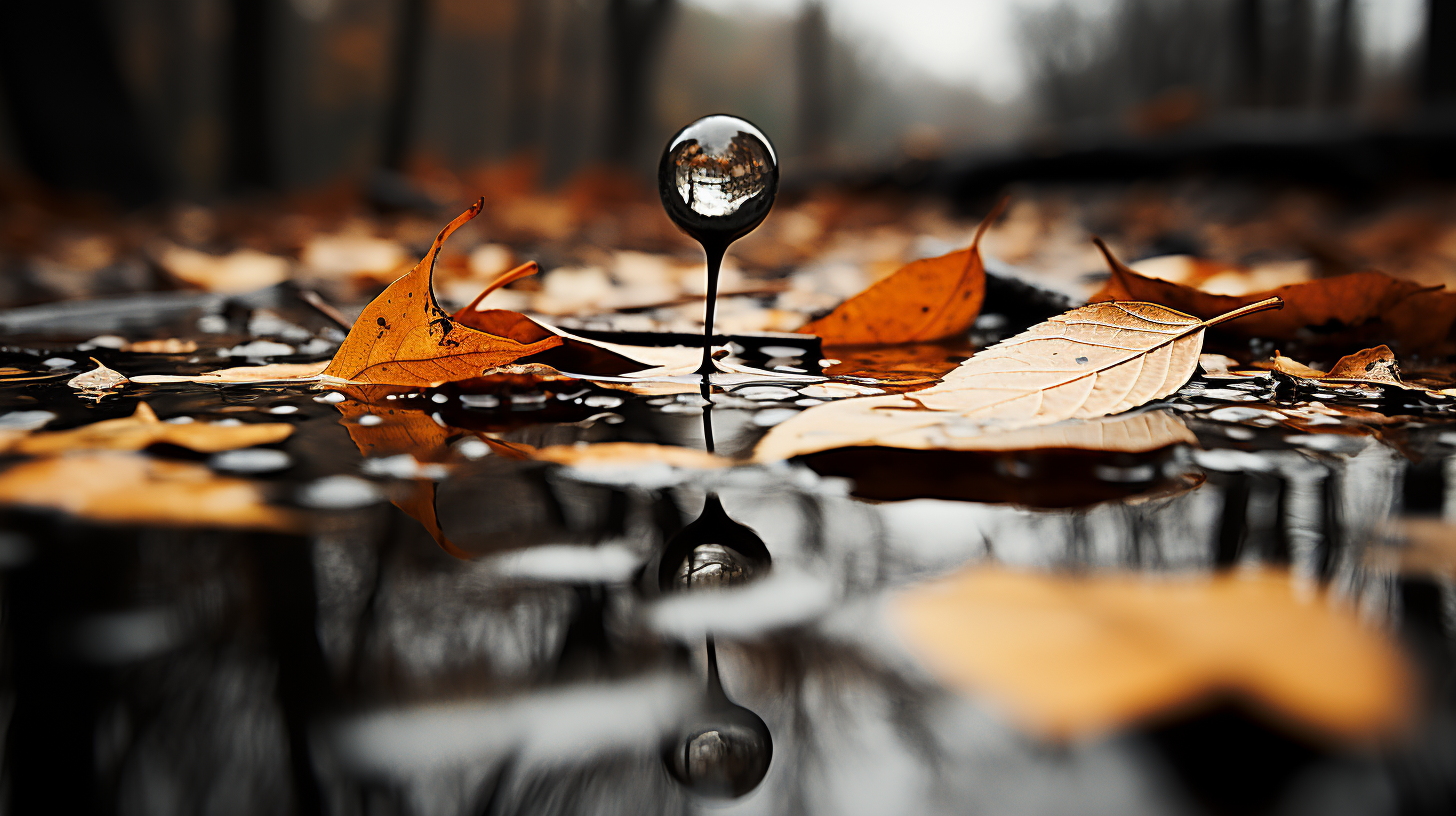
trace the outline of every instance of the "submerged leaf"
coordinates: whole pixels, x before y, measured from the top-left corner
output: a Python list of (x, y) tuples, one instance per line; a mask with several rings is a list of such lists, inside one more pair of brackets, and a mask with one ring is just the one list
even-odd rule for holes
[(259, 489), (250, 481), (216, 476), (206, 467), (191, 463), (160, 460), (132, 453), (100, 452), (54, 456), (24, 462), (0, 473), (0, 504), (54, 509), (91, 520), (127, 524), (153, 524), (255, 529), (294, 533), (304, 528), (304, 520), (294, 511), (266, 504)]
[(946, 255), (911, 262), (842, 304), (827, 315), (800, 328), (797, 332), (821, 336), (825, 345), (890, 344), (929, 342), (961, 334), (970, 328), (979, 314), (985, 295), (985, 271), (978, 244), (991, 223), (995, 221), (1005, 204), (1003, 199), (981, 222), (969, 247)]
[(1288, 305), (1280, 312), (1262, 314), (1229, 326), (1223, 330), (1239, 335), (1291, 340), (1308, 332), (1315, 339), (1335, 343), (1384, 342), (1396, 345), (1404, 351), (1431, 348), (1446, 340), (1456, 319), (1456, 293), (1447, 292), (1440, 286), (1429, 287), (1373, 271), (1343, 275), (1283, 286), (1267, 291), (1240, 296), (1214, 295), (1186, 285), (1140, 275), (1117, 259), (1100, 240), (1095, 240), (1112, 272), (1105, 286), (1090, 299), (1095, 302), (1116, 301), (1152, 301), (1199, 317), (1208, 318), (1276, 296)]
[(364, 309), (323, 375), (352, 382), (424, 386), (474, 377), (522, 358), (561, 345), (560, 337), (547, 337), (528, 344), (461, 325), (441, 309), (432, 291), (434, 264), (445, 240), (457, 229), (477, 215), (485, 203), (482, 198), (443, 229), (420, 264), (388, 287)]
[(1039, 575), (978, 567), (937, 583), (904, 591), (895, 608), (895, 618), (909, 646), (944, 683), (989, 697), (1021, 724), (1047, 737), (1070, 738), (1113, 729), (1203, 699), (1233, 692), (1300, 730), (1341, 738), (1362, 738), (1392, 733), (1409, 715), (1410, 672), (1398, 651), (1346, 610), (1306, 598), (1287, 574), (1241, 572), (1204, 578), (1151, 579), (1118, 575), (1083, 577)]
[(50, 432), (37, 432), (15, 440), (8, 448), (9, 452), (31, 455), (51, 454), (74, 450), (139, 451), (153, 444), (166, 443), (203, 453), (214, 453), (282, 441), (291, 435), (294, 426), (287, 423), (263, 423), (232, 425), (196, 422), (181, 424), (161, 422), (147, 403), (140, 402), (133, 416), (100, 421), (69, 430)]

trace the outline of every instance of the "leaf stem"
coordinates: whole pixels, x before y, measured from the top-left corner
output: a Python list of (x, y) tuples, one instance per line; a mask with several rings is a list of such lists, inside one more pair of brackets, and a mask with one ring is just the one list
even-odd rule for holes
[(1249, 304), (1224, 314), (1204, 321), (1201, 325), (1208, 327), (1258, 312), (1273, 309), (1282, 309), (1284, 302), (1280, 297), (1272, 297), (1252, 304)]

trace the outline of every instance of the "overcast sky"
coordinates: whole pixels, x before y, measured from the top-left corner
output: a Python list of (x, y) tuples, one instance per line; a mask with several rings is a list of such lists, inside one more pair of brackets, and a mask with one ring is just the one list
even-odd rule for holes
[[(1017, 17), (1021, 10), (1048, 7), (1058, 0), (840, 0), (825, 0), (833, 25), (893, 58), (948, 82), (974, 84), (996, 99), (1009, 99), (1024, 90), (1024, 72), (1018, 48)], [(1363, 40), (1378, 54), (1397, 53), (1408, 46), (1419, 31), (1425, 0), (1360, 0)], [(724, 14), (740, 9), (787, 14), (796, 13), (805, 0), (684, 0)], [(1093, 14), (1112, 6), (1112, 0), (1064, 0)]]

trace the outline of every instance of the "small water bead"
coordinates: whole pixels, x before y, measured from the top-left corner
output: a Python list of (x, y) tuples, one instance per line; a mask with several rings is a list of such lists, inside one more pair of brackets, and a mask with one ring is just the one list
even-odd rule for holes
[(659, 191), (668, 216), (685, 232), (704, 243), (717, 243), (724, 246), (755, 228), (768, 215), (777, 191), (779, 173), (776, 155), (766, 136), (756, 127), (743, 119), (724, 115), (711, 115), (698, 120), (683, 128), (670, 140), (659, 167)]

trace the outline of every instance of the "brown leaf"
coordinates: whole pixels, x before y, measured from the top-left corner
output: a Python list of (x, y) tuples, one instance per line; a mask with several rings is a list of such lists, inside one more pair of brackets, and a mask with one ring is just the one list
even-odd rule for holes
[(123, 350), (135, 353), (180, 354), (189, 354), (195, 352), (198, 347), (197, 341), (177, 338), (167, 338), (130, 342), (123, 346)]
[(92, 370), (76, 376), (67, 382), (67, 386), (86, 391), (102, 391), (111, 389), (127, 383), (128, 379), (120, 373), (105, 366), (93, 357), (91, 361), (98, 367)]
[(1105, 731), (1208, 698), (1233, 692), (1299, 730), (1341, 739), (1388, 735), (1409, 717), (1410, 674), (1399, 652), (1347, 610), (1307, 598), (1287, 574), (1267, 572), (1156, 580), (1122, 575), (1083, 577), (1037, 575), (977, 567), (940, 582), (901, 593), (894, 616), (909, 646), (945, 684), (989, 697), (1021, 724), (1042, 735), (1064, 739)]
[(1365, 382), (1400, 386), (1404, 386), (1400, 376), (1400, 371), (1395, 355), (1388, 346), (1382, 345), (1375, 348), (1367, 349), (1339, 358), (1326, 377), (1331, 380)]
[(139, 451), (153, 444), (168, 443), (203, 453), (212, 453), (279, 442), (291, 435), (294, 426), (287, 423), (263, 423), (236, 425), (222, 425), (211, 423), (174, 424), (162, 422), (145, 402), (141, 402), (131, 417), (104, 420), (69, 430), (50, 432), (36, 432), (15, 440), (9, 448), (9, 452), (31, 455), (45, 455), (77, 450)]
[(0, 474), (0, 504), (54, 509), (93, 520), (126, 524), (152, 524), (255, 529), (294, 533), (305, 528), (303, 517), (292, 511), (266, 504), (256, 486), (249, 481), (215, 476), (207, 467), (191, 463), (160, 460), (130, 453), (96, 452), (54, 456), (23, 462)]
[(955, 412), (968, 419), (1005, 428), (1046, 424), (1072, 418), (1093, 418), (1125, 411), (1175, 392), (1195, 372), (1206, 327), (1282, 305), (1277, 299), (1268, 299), (1204, 321), (1153, 303), (1098, 303), (1071, 310), (972, 356), (935, 386), (906, 396), (929, 409)]
[(1099, 239), (1094, 239), (1111, 269), (1111, 276), (1103, 288), (1090, 299), (1095, 302), (1116, 301), (1153, 301), (1205, 319), (1276, 296), (1288, 304), (1280, 312), (1267, 312), (1221, 329), (1239, 335), (1293, 340), (1307, 330), (1329, 343), (1387, 342), (1407, 351), (1430, 348), (1447, 339), (1456, 316), (1456, 294), (1445, 292), (1442, 286), (1428, 287), (1372, 271), (1331, 277), (1240, 296), (1214, 295), (1185, 285), (1143, 276), (1123, 265)]
[(821, 336), (825, 345), (892, 344), (936, 341), (963, 333), (971, 327), (980, 311), (985, 295), (985, 271), (979, 248), (979, 241), (1006, 204), (1003, 198), (980, 224), (969, 247), (946, 255), (912, 262), (843, 303), (827, 315), (800, 328), (797, 332)]
[(443, 229), (424, 258), (411, 271), (392, 284), (365, 308), (325, 371), (323, 376), (355, 382), (423, 386), (465, 379), (562, 344), (558, 336), (527, 344), (458, 324), (438, 306), (431, 285), (437, 255), (448, 236), (479, 213), (484, 203), (483, 198)]
[(157, 253), (158, 264), (174, 277), (209, 291), (228, 293), (243, 293), (275, 285), (287, 279), (289, 272), (289, 263), (287, 259), (249, 249), (242, 249), (225, 256), (217, 256), (178, 246), (167, 246)]

